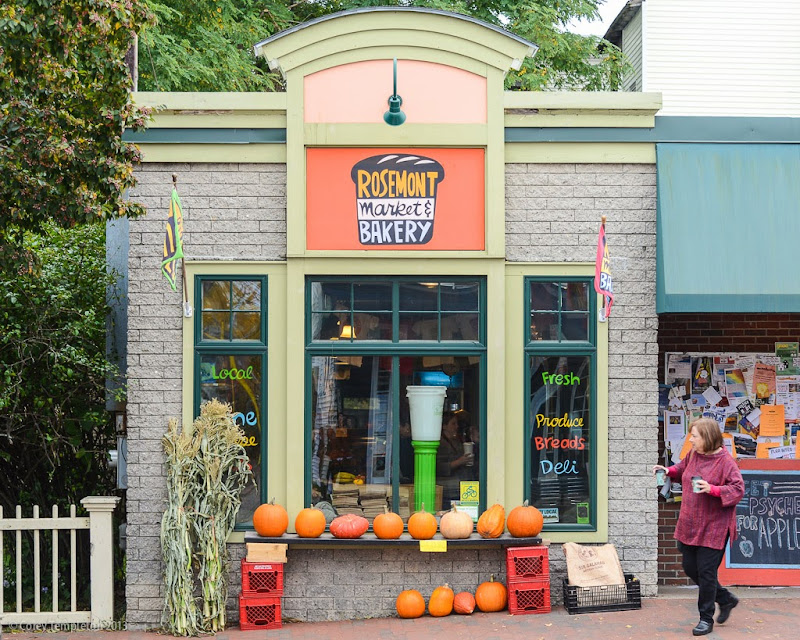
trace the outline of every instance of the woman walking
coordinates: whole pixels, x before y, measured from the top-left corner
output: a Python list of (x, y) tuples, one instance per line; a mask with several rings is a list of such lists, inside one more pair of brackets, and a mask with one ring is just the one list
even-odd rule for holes
[(726, 622), (732, 610), (738, 603), (738, 599), (718, 583), (717, 574), (727, 541), (736, 539), (735, 508), (744, 495), (744, 481), (734, 460), (724, 447), (720, 430), (716, 421), (709, 418), (702, 418), (690, 423), (692, 451), (678, 464), (667, 468), (656, 464), (652, 471), (664, 470), (671, 479), (680, 483), (683, 488), (680, 512), (674, 536), (682, 553), (684, 573), (699, 586), (698, 605), (700, 621), (692, 630), (694, 636), (706, 635), (713, 630), (715, 602), (720, 608), (716, 623)]

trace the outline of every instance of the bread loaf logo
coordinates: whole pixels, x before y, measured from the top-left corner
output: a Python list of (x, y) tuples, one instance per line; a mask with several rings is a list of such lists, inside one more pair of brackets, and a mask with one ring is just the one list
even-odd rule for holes
[(389, 154), (369, 157), (358, 162), (351, 170), (351, 178), (355, 184), (358, 231), (359, 242), (363, 245), (412, 245), (428, 243), (433, 236), (435, 211), (438, 186), (445, 176), (444, 169), (438, 161), (422, 156)]

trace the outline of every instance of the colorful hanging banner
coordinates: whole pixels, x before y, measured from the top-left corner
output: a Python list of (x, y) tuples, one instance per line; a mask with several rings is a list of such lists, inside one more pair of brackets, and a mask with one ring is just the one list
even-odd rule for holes
[(182, 238), (183, 230), (183, 221), (181, 203), (176, 189), (173, 187), (163, 248), (163, 257), (161, 265), (161, 271), (174, 291), (177, 291), (176, 280), (176, 261), (183, 258)]
[(609, 254), (605, 232), (605, 216), (603, 216), (598, 238), (596, 258), (596, 269), (594, 281), (595, 291), (604, 296), (604, 304), (599, 314), (599, 318), (601, 322), (605, 322), (609, 316), (614, 299), (612, 277), (610, 271), (610, 261)]

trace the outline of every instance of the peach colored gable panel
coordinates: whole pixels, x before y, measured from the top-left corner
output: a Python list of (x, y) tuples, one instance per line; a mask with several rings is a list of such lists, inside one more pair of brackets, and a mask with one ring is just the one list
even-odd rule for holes
[[(397, 91), (403, 100), (402, 110), (407, 114), (407, 123), (446, 123), (467, 124), (487, 122), (486, 78), (457, 68), (423, 61), (398, 60), (398, 78)], [(393, 79), (393, 60), (376, 60), (347, 64), (310, 74), (304, 78), (305, 104), (305, 123), (371, 123), (382, 122), (383, 114), (388, 108), (387, 100), (392, 93)]]

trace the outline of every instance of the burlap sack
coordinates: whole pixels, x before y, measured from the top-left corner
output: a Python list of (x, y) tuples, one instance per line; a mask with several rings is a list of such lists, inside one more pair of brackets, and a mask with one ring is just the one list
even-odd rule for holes
[(568, 580), (571, 585), (582, 587), (617, 585), (625, 585), (625, 580), (621, 565), (615, 548), (613, 544), (594, 546), (571, 543), (564, 543), (563, 548), (567, 565)]

